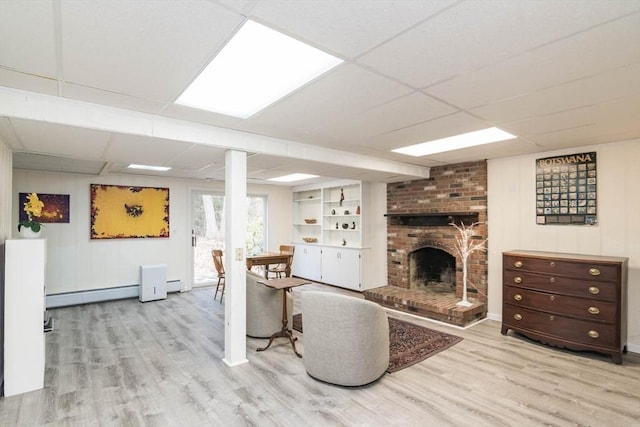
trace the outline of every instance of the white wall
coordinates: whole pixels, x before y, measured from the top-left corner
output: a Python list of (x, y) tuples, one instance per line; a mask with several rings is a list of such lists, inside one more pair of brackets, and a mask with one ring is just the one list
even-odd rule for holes
[[(5, 270), (4, 266), (5, 258), (5, 240), (10, 238), (12, 225), (11, 216), (11, 203), (12, 199), (11, 195), (12, 177), (12, 152), (2, 139), (0, 142), (0, 345), (4, 345), (4, 325), (5, 309), (4, 296), (5, 292), (4, 283)], [(0, 385), (4, 380), (4, 352), (0, 347)]]
[[(224, 183), (160, 178), (129, 175), (109, 175), (102, 177), (87, 175), (16, 170), (13, 175), (12, 208), (12, 224), (18, 224), (18, 192), (29, 192), (63, 194), (70, 194), (70, 224), (45, 224), (43, 235), (48, 241), (47, 294), (54, 294), (84, 290), (108, 288), (139, 283), (139, 266), (143, 264), (167, 263), (167, 280), (182, 280), (189, 287), (191, 264), (189, 201), (190, 190), (194, 188), (224, 192)], [(91, 183), (133, 186), (169, 187), (170, 191), (170, 237), (155, 239), (128, 239), (90, 240), (90, 200), (89, 187)], [(290, 242), (292, 238), (291, 190), (287, 187), (254, 185), (248, 185), (248, 195), (266, 195), (268, 199), (267, 227), (269, 231), (267, 244), (269, 250), (277, 250), (280, 244)], [(12, 234), (17, 238), (17, 228)]]
[[(488, 161), (489, 287), (488, 291), (489, 315), (493, 318), (501, 318), (502, 308), (502, 252), (507, 250), (522, 249), (596, 255), (629, 257), (628, 296), (628, 346), (631, 351), (640, 352), (640, 293), (640, 140), (627, 141), (493, 160)], [(535, 159), (591, 151), (597, 152), (597, 192), (598, 224), (593, 226), (557, 225), (537, 225), (535, 221)]]
[(12, 181), (12, 159), (13, 154), (10, 148), (0, 139), (0, 241), (3, 241), (11, 237), (13, 227), (17, 228), (17, 223), (13, 226), (11, 221)]

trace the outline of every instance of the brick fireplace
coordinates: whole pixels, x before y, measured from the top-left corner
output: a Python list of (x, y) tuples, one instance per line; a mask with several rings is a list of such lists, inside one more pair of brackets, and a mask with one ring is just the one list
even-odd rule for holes
[(472, 305), (466, 308), (455, 304), (462, 299), (462, 262), (455, 249), (455, 240), (459, 233), (450, 223), (462, 224), (481, 223), (474, 227), (474, 239), (483, 240), (487, 238), (487, 215), (486, 194), (487, 170), (485, 161), (479, 161), (431, 168), (429, 179), (387, 184), (387, 250), (388, 286), (366, 291), (365, 298), (396, 309), (462, 326), (486, 316), (487, 290), (487, 253), (480, 251), (474, 252), (468, 259), (468, 283), (467, 296)]

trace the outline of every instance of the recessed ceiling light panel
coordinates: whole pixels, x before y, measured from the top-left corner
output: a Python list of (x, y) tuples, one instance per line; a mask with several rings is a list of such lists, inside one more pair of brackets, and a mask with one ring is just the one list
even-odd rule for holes
[(155, 171), (167, 171), (171, 169), (171, 167), (159, 166), (144, 165), (138, 164), (129, 164), (127, 168), (134, 169), (148, 170)]
[(252, 21), (247, 21), (237, 33), (175, 102), (179, 104), (235, 117), (247, 118), (336, 66), (343, 61), (318, 49)]
[(391, 150), (394, 152), (418, 157), (427, 155), (456, 150), (464, 148), (512, 139), (516, 138), (516, 136), (495, 127), (485, 129), (444, 138)]
[(299, 181), (307, 179), (319, 177), (316, 175), (297, 173), (293, 173), (295, 174), (291, 174), (278, 177), (269, 179), (270, 181), (283, 182), (292, 182)]

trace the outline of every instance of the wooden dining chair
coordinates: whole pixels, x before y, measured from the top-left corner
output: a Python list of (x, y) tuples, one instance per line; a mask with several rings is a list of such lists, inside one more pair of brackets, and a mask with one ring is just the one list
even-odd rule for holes
[(220, 291), (221, 295), (221, 303), (224, 295), (225, 285), (225, 273), (223, 261), (223, 251), (219, 249), (213, 249), (212, 254), (214, 266), (217, 272), (218, 281), (216, 287), (214, 296), (214, 300), (215, 300), (219, 291)]
[(293, 255), (288, 259), (288, 261), (286, 264), (284, 263), (274, 265), (268, 267), (268, 273), (272, 273), (276, 278), (286, 277), (287, 267), (290, 271), (295, 250), (295, 246), (291, 245), (280, 245), (279, 250), (281, 254), (285, 253)]

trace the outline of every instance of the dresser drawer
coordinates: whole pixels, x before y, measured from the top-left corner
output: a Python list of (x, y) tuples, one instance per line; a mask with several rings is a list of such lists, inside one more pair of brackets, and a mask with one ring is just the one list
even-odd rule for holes
[(618, 346), (616, 325), (599, 323), (582, 320), (536, 311), (521, 307), (505, 304), (504, 307), (503, 320), (515, 330), (521, 329), (553, 336), (561, 339), (583, 344), (600, 347), (614, 347)]
[(555, 314), (592, 321), (608, 323), (615, 323), (617, 316), (617, 310), (615, 302), (607, 302), (562, 295), (557, 295), (548, 293), (538, 292), (510, 286), (504, 286), (504, 302), (521, 307), (544, 311), (548, 313)]
[(586, 262), (579, 262), (568, 260), (549, 258), (534, 258), (522, 257), (511, 255), (504, 255), (503, 261), (505, 269), (514, 269), (518, 271), (524, 271), (569, 276), (578, 279), (605, 281), (615, 282), (619, 280), (619, 268), (615, 265)]
[(570, 278), (559, 276), (532, 273), (523, 271), (505, 270), (503, 274), (504, 286), (516, 286), (528, 289), (546, 291), (555, 293), (607, 301), (616, 301), (618, 296), (617, 287), (615, 283), (591, 281)]

